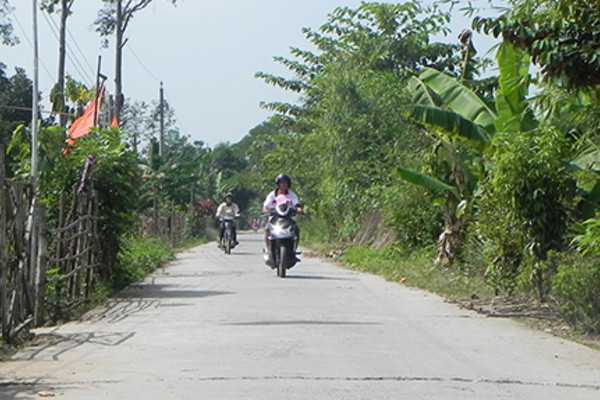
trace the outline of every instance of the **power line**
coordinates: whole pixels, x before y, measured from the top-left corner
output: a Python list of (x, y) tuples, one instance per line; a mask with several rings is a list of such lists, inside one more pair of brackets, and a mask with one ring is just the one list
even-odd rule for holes
[[(180, 118), (178, 118), (174, 108), (171, 108), (172, 111), (175, 117), (175, 119), (177, 122), (177, 124), (181, 130), (186, 135), (191, 137), (191, 135), (187, 129), (185, 128), (181, 122)], [(164, 89), (165, 98), (166, 98), (168, 103), (171, 104), (168, 94), (166, 89)]]
[(161, 82), (161, 79), (151, 72), (140, 59), (135, 52), (131, 46), (132, 45), (127, 45), (129, 46), (126, 46), (131, 52), (134, 57), (146, 72), (153, 78), (158, 82)]
[(90, 64), (88, 60), (85, 56), (71, 32), (69, 28), (67, 26), (67, 32), (71, 40), (75, 45), (76, 48), (78, 49), (79, 53), (83, 59), (86, 63), (89, 68), (89, 70), (94, 70), (94, 67)]
[[(11, 9), (10, 12), (12, 16), (15, 20), (20, 29), (22, 34), (25, 38), (32, 50), (34, 46), (32, 42), (28, 34), (27, 34), (15, 12), (14, 9)], [(52, 75), (49, 71), (45, 64), (44, 65), (43, 61), (39, 61), (50, 80), (51, 82), (54, 79)]]
[[(161, 79), (151, 72), (141, 60), (138, 56), (133, 49), (131, 45), (126, 46), (131, 52), (134, 57), (137, 61), (148, 74), (158, 82), (163, 83)], [(178, 118), (174, 108), (170, 108), (177, 122), (177, 125), (180, 129), (185, 135), (191, 136), (182, 124), (180, 119)], [(171, 104), (167, 91), (163, 88), (163, 92), (168, 103)]]
[[(82, 66), (78, 58), (73, 58), (71, 53), (73, 52), (68, 42), (66, 40), (67, 50), (66, 55), (73, 67), (79, 74), (81, 76), (89, 82), (87, 83), (94, 82), (94, 79), (86, 72), (86, 68)], [(57, 42), (60, 40), (58, 33), (59, 28), (57, 25), (55, 20), (49, 16), (46, 12), (42, 12), (45, 20), (50, 29), (53, 33)], [(92, 70), (91, 66), (89, 70)], [(93, 86), (93, 83), (89, 84)], [(82, 57), (85, 59), (85, 56)]]

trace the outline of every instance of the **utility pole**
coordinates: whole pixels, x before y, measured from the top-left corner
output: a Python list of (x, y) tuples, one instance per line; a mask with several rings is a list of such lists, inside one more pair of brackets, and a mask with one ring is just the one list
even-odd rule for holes
[(39, 61), (38, 44), (37, 17), (37, 0), (32, 0), (33, 11), (33, 48), (34, 52), (33, 59), (33, 74), (32, 97), (32, 125), (31, 129), (32, 133), (31, 152), (31, 181), (35, 198), (35, 194), (38, 174), (38, 117), (38, 92), (39, 78), (38, 65)]
[(32, 0), (33, 47), (34, 51), (33, 60), (32, 110), (31, 133), (32, 138), (31, 147), (31, 204), (26, 227), (26, 242), (29, 242), (30, 273), (34, 278), (33, 309), (34, 325), (38, 327), (42, 319), (43, 295), (41, 288), (45, 272), (41, 271), (41, 260), (38, 258), (42, 251), (38, 248), (39, 240), (38, 235), (40, 231), (39, 226), (40, 222), (38, 217), (37, 196), (38, 164), (38, 120), (39, 116), (38, 109), (38, 98), (39, 76), (38, 66), (39, 62), (38, 41), (37, 10), (38, 11), (37, 0)]
[(161, 80), (160, 87), (160, 129), (159, 152), (159, 156), (162, 158), (164, 155), (164, 145), (165, 147), (164, 140), (164, 96), (163, 83)]

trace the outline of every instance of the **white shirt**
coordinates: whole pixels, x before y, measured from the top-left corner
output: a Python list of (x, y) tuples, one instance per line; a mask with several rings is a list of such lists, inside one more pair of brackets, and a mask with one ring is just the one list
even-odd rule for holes
[(240, 212), (239, 208), (236, 203), (232, 203), (230, 206), (226, 204), (228, 203), (223, 202), (219, 206), (216, 212), (216, 217), (219, 218), (223, 218), (225, 217), (230, 218), (234, 218), (240, 216)]
[[(276, 204), (276, 197), (277, 197), (275, 193), (277, 191), (271, 191), (267, 196), (263, 204), (263, 209), (271, 210)], [(296, 195), (292, 191), (288, 190), (288, 192), (285, 196), (289, 198), (294, 206), (296, 206), (300, 203)]]

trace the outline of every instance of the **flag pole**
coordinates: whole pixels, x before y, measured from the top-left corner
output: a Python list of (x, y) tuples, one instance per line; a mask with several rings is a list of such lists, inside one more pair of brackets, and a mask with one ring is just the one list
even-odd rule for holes
[[(101, 85), (103, 85), (106, 78), (106, 76), (102, 75), (100, 71), (101, 71), (101, 54), (98, 57), (98, 62), (96, 78), (96, 99), (98, 98), (100, 91)], [(97, 99), (95, 103), (93, 117), (93, 126), (99, 125), (99, 116), (98, 118), (100, 103)]]

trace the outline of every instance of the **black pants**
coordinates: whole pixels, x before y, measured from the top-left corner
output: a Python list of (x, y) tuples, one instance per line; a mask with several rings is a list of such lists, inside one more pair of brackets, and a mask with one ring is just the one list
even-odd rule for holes
[[(232, 222), (231, 225), (233, 237), (234, 242), (237, 242), (237, 232), (235, 223)], [(223, 237), (225, 228), (225, 223), (223, 222), (221, 222), (220, 227), (219, 237), (219, 241), (221, 241)]]

